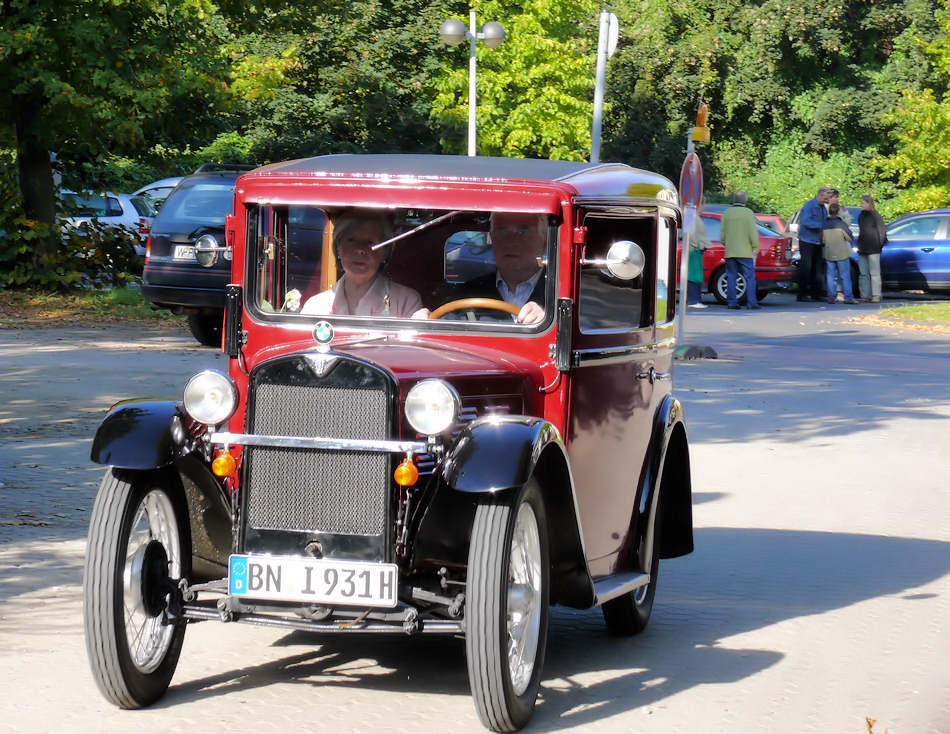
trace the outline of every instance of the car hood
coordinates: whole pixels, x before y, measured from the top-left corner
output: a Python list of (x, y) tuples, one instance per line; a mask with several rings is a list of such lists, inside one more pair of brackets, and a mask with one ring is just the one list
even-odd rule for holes
[[(407, 338), (391, 335), (342, 335), (331, 344), (330, 352), (345, 355), (376, 364), (392, 373), (400, 385), (400, 393), (403, 398), (410, 387), (422, 379), (439, 378), (448, 381), (462, 395), (517, 394), (527, 399), (541, 383), (541, 368), (533, 361), (495, 348), (469, 343), (460, 344), (457, 339), (423, 338)], [(281, 349), (280, 354), (258, 354), (255, 362), (316, 351), (311, 337), (308, 341), (287, 345), (290, 349)]]

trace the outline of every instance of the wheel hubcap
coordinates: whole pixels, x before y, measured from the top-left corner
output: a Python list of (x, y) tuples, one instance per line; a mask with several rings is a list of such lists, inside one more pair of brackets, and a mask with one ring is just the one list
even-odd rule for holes
[(169, 578), (178, 578), (181, 573), (181, 566), (179, 530), (173, 508), (167, 495), (163, 491), (151, 490), (141, 501), (135, 510), (131, 524), (123, 573), (124, 625), (129, 652), (134, 665), (143, 673), (153, 672), (163, 661), (171, 643), (174, 630), (173, 626), (163, 623), (161, 614), (166, 605), (166, 583)]
[(516, 695), (522, 695), (530, 683), (537, 655), (540, 632), (542, 585), (540, 540), (536, 516), (530, 505), (524, 502), (519, 508), (511, 544), (508, 574), (507, 608), (508, 660), (511, 682)]

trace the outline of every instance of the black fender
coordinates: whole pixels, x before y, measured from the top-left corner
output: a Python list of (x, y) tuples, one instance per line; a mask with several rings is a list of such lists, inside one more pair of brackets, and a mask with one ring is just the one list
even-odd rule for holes
[(213, 474), (207, 461), (200, 451), (190, 451), (190, 438), (185, 430), (181, 405), (175, 402), (141, 399), (122, 401), (112, 407), (96, 432), (91, 452), (91, 461), (120, 469), (165, 476), (166, 471), (177, 478), (177, 486), (187, 503), (192, 543), (192, 582), (226, 576), (226, 561), (232, 547), (230, 499), (223, 482)]
[(416, 564), (464, 567), (467, 561), (473, 518), (480, 496), (489, 494), (513, 503), (533, 475), (540, 484), (548, 516), (551, 557), (551, 602), (581, 608), (592, 606), (594, 598), (593, 585), (587, 566), (576, 505), (573, 479), (562, 437), (554, 425), (540, 418), (515, 416), (475, 420), (462, 429), (455, 444), (445, 457), (441, 474), (433, 478), (429, 501), (416, 531), (413, 555)]
[(181, 406), (175, 402), (144, 399), (122, 401), (112, 406), (96, 432), (91, 451), (91, 460), (96, 463), (113, 466), (124, 469), (153, 469), (169, 465), (179, 456), (187, 438), (181, 416)]
[(660, 542), (659, 555), (663, 559), (689, 554), (693, 549), (691, 483), (688, 445), (681, 403), (670, 395), (666, 395), (655, 414), (649, 452), (640, 480), (637, 503), (626, 540), (621, 551), (618, 571), (649, 571), (655, 542), (658, 536)]

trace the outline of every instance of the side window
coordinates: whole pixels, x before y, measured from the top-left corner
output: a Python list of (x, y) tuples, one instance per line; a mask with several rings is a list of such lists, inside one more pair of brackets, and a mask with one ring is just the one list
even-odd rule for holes
[(106, 197), (106, 216), (121, 216), (123, 212), (122, 207), (118, 200), (111, 197)]
[(656, 258), (657, 266), (655, 306), (655, 322), (659, 324), (671, 321), (673, 317), (673, 304), (675, 291), (672, 287), (675, 261), (672, 255), (675, 251), (673, 245), (673, 234), (676, 226), (672, 220), (662, 217), (658, 219)]
[(721, 219), (714, 217), (706, 217), (702, 217), (708, 237), (710, 241), (719, 242), (721, 241)]
[(590, 214), (583, 220), (587, 230), (585, 260), (604, 260), (611, 243), (621, 240), (631, 240), (640, 245), (646, 256), (646, 264), (642, 275), (628, 281), (620, 280), (610, 275), (605, 268), (596, 266), (581, 266), (578, 311), (581, 332), (630, 330), (650, 325), (652, 313), (653, 275), (655, 264), (655, 218), (618, 217)]
[(939, 217), (919, 217), (897, 226), (887, 232), (887, 238), (894, 241), (903, 240), (928, 239), (934, 239), (941, 220)]

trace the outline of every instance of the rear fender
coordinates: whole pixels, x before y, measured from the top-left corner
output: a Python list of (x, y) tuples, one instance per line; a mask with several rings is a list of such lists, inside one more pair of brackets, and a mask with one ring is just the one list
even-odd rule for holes
[(649, 455), (638, 491), (638, 502), (618, 564), (618, 571), (649, 571), (658, 530), (660, 543), (659, 554), (661, 558), (670, 558), (690, 553), (693, 549), (691, 500), (691, 483), (688, 446), (681, 405), (678, 400), (669, 395), (664, 398), (655, 416)]
[(419, 525), (414, 546), (414, 558), (419, 562), (461, 567), (466, 565), (474, 515), (480, 495), (490, 494), (506, 502), (514, 502), (525, 484), (533, 475), (539, 482), (547, 511), (551, 544), (551, 602), (585, 609), (593, 604), (593, 586), (586, 563), (574, 492), (574, 485), (566, 452), (560, 434), (551, 423), (537, 418), (511, 416), (474, 421), (463, 429), (454, 447), (445, 458), (441, 477), (434, 478), (434, 490)]

